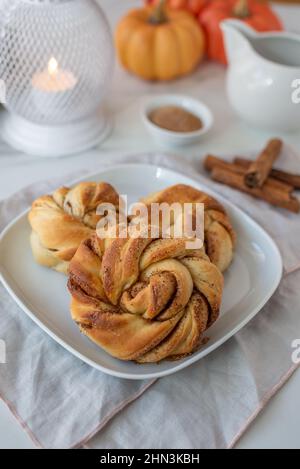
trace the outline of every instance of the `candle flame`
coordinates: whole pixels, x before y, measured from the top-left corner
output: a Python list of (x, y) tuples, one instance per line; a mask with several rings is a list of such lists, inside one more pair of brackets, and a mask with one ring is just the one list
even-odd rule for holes
[(49, 62), (48, 65), (48, 71), (51, 76), (55, 76), (57, 74), (58, 68), (58, 64), (57, 60), (53, 57), (52, 57)]

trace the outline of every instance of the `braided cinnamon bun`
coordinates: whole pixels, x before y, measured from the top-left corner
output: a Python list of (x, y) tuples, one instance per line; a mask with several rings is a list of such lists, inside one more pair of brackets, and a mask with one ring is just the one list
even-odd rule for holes
[(91, 236), (95, 230), (97, 224), (101, 217), (97, 213), (97, 207), (102, 203), (111, 203), (118, 211), (119, 199), (119, 195), (111, 185), (104, 182), (99, 183), (89, 182), (77, 184), (73, 189), (63, 187), (55, 191), (52, 196), (48, 195), (39, 198), (33, 204), (29, 216), (29, 221), (32, 227), (31, 240), (32, 250), (37, 263), (67, 274), (69, 263), (75, 253), (81, 242)]
[(219, 315), (223, 288), (223, 276), (202, 249), (186, 249), (186, 239), (165, 239), (148, 237), (100, 239), (95, 234), (83, 242), (70, 263), (68, 288), (72, 296), (71, 309), (72, 318), (79, 326), (81, 331), (109, 354), (122, 360), (133, 360), (139, 363), (148, 363), (159, 362), (164, 359), (178, 359), (194, 352), (201, 345), (205, 331), (216, 321)]
[(228, 268), (231, 263), (233, 258), (236, 236), (228, 216), (223, 206), (216, 200), (207, 194), (187, 185), (178, 184), (159, 192), (154, 193), (140, 200), (140, 201), (150, 207), (154, 202), (159, 204), (166, 203), (170, 204), (177, 203), (183, 204), (188, 203), (200, 203), (204, 204), (205, 216), (205, 246), (206, 252), (211, 261), (223, 272)]

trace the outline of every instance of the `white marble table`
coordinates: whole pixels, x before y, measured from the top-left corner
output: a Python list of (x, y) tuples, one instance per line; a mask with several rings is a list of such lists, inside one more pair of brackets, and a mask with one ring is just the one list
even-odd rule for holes
[[(143, 83), (137, 79), (127, 75), (118, 66), (115, 73), (112, 92), (108, 105), (114, 119), (114, 131), (102, 147), (77, 156), (58, 159), (41, 159), (17, 153), (0, 142), (0, 199), (35, 181), (73, 172), (82, 169), (92, 169), (101, 166), (101, 154), (109, 152), (135, 153), (162, 150), (149, 136), (141, 123), (139, 115), (142, 99), (149, 94), (168, 92), (184, 93), (200, 98), (212, 108), (216, 119), (214, 128), (201, 144), (178, 153), (192, 159), (200, 159), (206, 152), (237, 154), (250, 149), (259, 149), (271, 135), (265, 132), (250, 128), (235, 117), (228, 104), (225, 92), (224, 78), (225, 72), (223, 68), (216, 65), (206, 65), (201, 67), (197, 73), (190, 77), (168, 85)], [(300, 437), (298, 425), (300, 418), (300, 408), (298, 404), (300, 389), (300, 371), (292, 378), (269, 404), (238, 444), (238, 448), (300, 448)], [(34, 447), (32, 443), (3, 403), (0, 402), (0, 448), (29, 448)], [(136, 0), (99, 0), (106, 12), (113, 27), (118, 18), (131, 6), (142, 3)], [(300, 32), (300, 7), (275, 6), (283, 19), (287, 29)], [(300, 148), (300, 134), (281, 135), (286, 142)]]

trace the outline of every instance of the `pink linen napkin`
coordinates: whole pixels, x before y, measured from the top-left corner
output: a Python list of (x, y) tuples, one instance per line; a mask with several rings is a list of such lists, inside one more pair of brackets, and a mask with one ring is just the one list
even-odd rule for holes
[[(134, 383), (105, 377), (102, 373), (96, 372), (72, 357), (32, 324), (1, 289), (0, 296), (0, 318), (7, 342), (13, 343), (12, 352), (8, 354), (11, 365), (4, 370), (0, 364), (0, 393), (44, 447), (71, 447), (90, 440), (89, 447), (111, 448), (220, 448), (232, 446), (267, 401), (298, 367), (292, 360), (292, 342), (296, 339), (300, 324), (298, 309), (300, 299), (299, 284), (300, 249), (298, 239), (300, 227), (300, 218), (270, 207), (249, 197), (217, 184), (196, 173), (201, 169), (200, 162), (194, 165), (182, 159), (159, 154), (149, 154), (125, 157), (121, 155), (101, 159), (101, 168), (122, 162), (137, 162), (156, 164), (174, 169), (212, 187), (239, 205), (261, 223), (275, 237), (283, 256), (286, 273), (280, 288), (266, 307), (246, 328), (223, 346), (200, 362), (175, 375), (153, 382)], [(0, 218), (2, 227), (7, 221), (7, 207), (13, 207), (16, 213), (21, 206), (13, 198), (0, 204)], [(35, 187), (16, 196), (18, 200), (29, 202), (35, 194), (45, 192), (47, 185), (42, 190)], [(284, 151), (286, 160), (291, 161), (297, 156), (286, 147)], [(150, 386), (149, 390), (138, 400), (125, 409), (126, 405), (136, 399)], [(33, 329), (37, 339), (30, 340)], [(268, 215), (268, 226), (264, 224)], [(90, 171), (100, 170), (97, 166)], [(91, 439), (98, 429), (98, 435)], [(26, 367), (28, 359), (31, 365)]]
[[(26, 316), (24, 312), (19, 308), (0, 283), (0, 338), (6, 342), (6, 364), (0, 364), (0, 398), (5, 402), (38, 447), (49, 448), (66, 448), (79, 447), (88, 440), (117, 413), (138, 397), (151, 385), (154, 381), (131, 381), (115, 379), (95, 370), (74, 357), (55, 342)], [(0, 203), (0, 232), (16, 216), (29, 206), (36, 197), (48, 193), (67, 181), (57, 180), (49, 183), (34, 184)]]
[(233, 447), (255, 418), (273, 396), (295, 371), (300, 366), (292, 362), (292, 355), (295, 350), (292, 346), (293, 341), (300, 338), (300, 316), (299, 312), (300, 296), (299, 286), (300, 280), (300, 270), (284, 278), (279, 289), (272, 299), (256, 318), (238, 334), (217, 350), (199, 362), (176, 374), (157, 381), (143, 396), (110, 421), (106, 428), (88, 443), (89, 448), (107, 449), (111, 448), (172, 449), (224, 449)]
[[(91, 440), (86, 447), (107, 449), (111, 448), (190, 449), (220, 449), (233, 447), (252, 422), (273, 396), (286, 382), (300, 365), (293, 362), (294, 341), (300, 338), (300, 316), (299, 312), (300, 296), (300, 245), (299, 241), (300, 225), (300, 215), (296, 215), (271, 207), (267, 204), (206, 179), (204, 170), (202, 175), (196, 175), (201, 169), (200, 159), (193, 165), (187, 161), (160, 155), (144, 155), (143, 161), (175, 169), (212, 188), (245, 210), (265, 228), (277, 242), (282, 254), (285, 268), (284, 278), (277, 292), (255, 319), (233, 338), (213, 353), (194, 365), (176, 374), (157, 381), (143, 396), (110, 421), (106, 428)], [(300, 157), (286, 145), (278, 165), (284, 169), (299, 172)]]

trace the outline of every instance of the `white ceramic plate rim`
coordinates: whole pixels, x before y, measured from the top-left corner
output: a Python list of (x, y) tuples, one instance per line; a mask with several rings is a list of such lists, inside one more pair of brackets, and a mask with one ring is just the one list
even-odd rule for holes
[[(200, 183), (191, 177), (162, 166), (143, 164), (136, 164), (120, 164), (105, 168), (101, 171), (88, 174), (83, 177), (70, 181), (68, 185), (74, 185), (80, 182), (99, 177), (100, 175), (108, 172), (119, 171), (126, 167), (145, 170), (155, 169), (177, 177), (185, 179), (195, 186), (205, 191), (216, 198), (221, 202), (223, 201), (227, 206), (236, 211), (236, 213), (244, 216), (250, 225), (261, 232), (267, 238), (274, 253), (277, 257), (278, 269), (274, 278), (273, 286), (246, 318), (230, 331), (202, 352), (201, 349), (185, 361), (178, 361), (178, 365), (170, 369), (156, 372), (142, 373), (137, 375), (109, 369), (90, 359), (71, 346), (58, 336), (40, 320), (36, 316), (23, 302), (21, 298), (17, 295), (7, 279), (0, 266), (0, 280), (11, 296), (22, 310), (43, 330), (58, 343), (72, 354), (89, 365), (109, 375), (120, 378), (126, 379), (137, 380), (152, 379), (170, 375), (184, 369), (208, 355), (221, 346), (248, 324), (261, 310), (273, 295), (277, 289), (282, 279), (283, 265), (281, 254), (276, 244), (267, 232), (256, 222), (252, 218), (221, 195), (212, 190), (204, 184)], [(0, 245), (5, 237), (13, 226), (21, 219), (27, 215), (30, 209), (28, 208), (17, 217), (4, 229), (0, 235)]]

